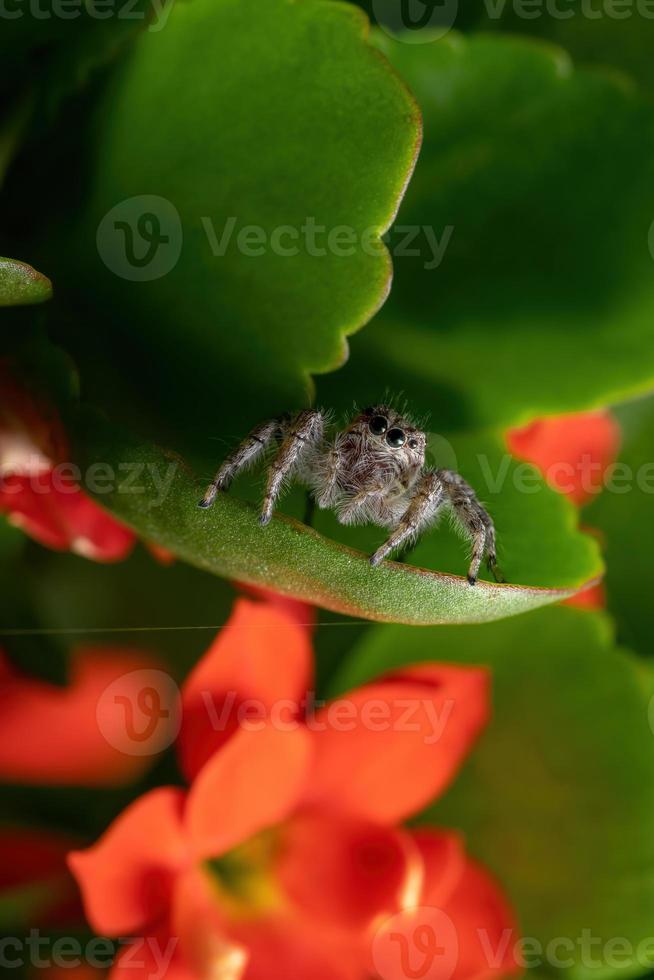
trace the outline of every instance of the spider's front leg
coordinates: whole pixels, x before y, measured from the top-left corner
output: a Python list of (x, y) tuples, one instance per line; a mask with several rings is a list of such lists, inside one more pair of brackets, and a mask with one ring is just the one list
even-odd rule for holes
[(408, 540), (414, 539), (428, 524), (434, 520), (445, 499), (443, 486), (436, 472), (431, 471), (424, 474), (417, 483), (413, 490), (410, 502), (396, 527), (387, 540), (369, 559), (371, 565), (376, 566), (393, 551), (400, 547)]
[(313, 449), (322, 438), (324, 427), (324, 415), (319, 411), (306, 409), (293, 418), (270, 468), (259, 523), (263, 526), (267, 525), (271, 519), (275, 504), (280, 495), (284, 480), (296, 466), (306, 452)]
[(252, 465), (260, 457), (271, 442), (280, 435), (285, 418), (281, 417), (266, 421), (253, 429), (248, 435), (233, 451), (222, 464), (208, 488), (198, 506), (204, 509), (209, 508), (213, 503), (219, 491), (227, 490), (237, 474)]
[(505, 581), (497, 566), (495, 529), (491, 517), (478, 500), (473, 489), (458, 473), (448, 470), (439, 470), (438, 474), (447, 495), (454, 514), (465, 533), (472, 539), (472, 550), (471, 561), (468, 573), (468, 581), (472, 586), (476, 583), (483, 558), (486, 554), (488, 567), (497, 582)]

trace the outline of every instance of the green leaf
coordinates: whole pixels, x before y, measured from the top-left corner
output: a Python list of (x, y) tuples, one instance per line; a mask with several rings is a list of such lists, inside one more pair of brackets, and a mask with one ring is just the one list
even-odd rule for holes
[(560, 45), (567, 49), (578, 62), (618, 68), (631, 76), (652, 94), (654, 90), (654, 60), (652, 54), (651, 40), (654, 29), (654, 7), (645, 0), (615, 4), (607, 0), (568, 0), (556, 8), (564, 11), (564, 17), (550, 15), (546, 3), (542, 4), (539, 15), (528, 19), (519, 16), (518, 5), (507, 1), (503, 6), (502, 15), (499, 19), (490, 16), (487, 4), (485, 14), (477, 21), (476, 28), (485, 30), (500, 29), (514, 33), (528, 34)]
[[(637, 964), (633, 955), (639, 943), (652, 935), (652, 912), (654, 908), (654, 836), (651, 831), (654, 802), (654, 755), (648, 717), (649, 695), (634, 657), (613, 649), (609, 623), (602, 615), (555, 607), (484, 627), (448, 627), (417, 631), (399, 627), (371, 628), (335, 682), (333, 690), (341, 692), (397, 666), (426, 661), (489, 664), (493, 680), (494, 717), (453, 787), (420, 821), (463, 829), (471, 851), (496, 872), (516, 906), (524, 936), (537, 939), (545, 946), (559, 936), (572, 948), (552, 947), (553, 953), (573, 961), (563, 972), (575, 978), (638, 974), (651, 969), (654, 947), (650, 938)], [(616, 936), (631, 944), (632, 958), (615, 953), (618, 968), (608, 943)], [(601, 939), (584, 952), (581, 939), (587, 933)], [(560, 964), (550, 961), (550, 971), (560, 973)]]
[(609, 608), (617, 620), (619, 637), (626, 645), (646, 655), (652, 655), (652, 603), (651, 594), (652, 556), (654, 552), (654, 463), (652, 451), (654, 444), (654, 397), (620, 407), (615, 413), (623, 431), (623, 443), (616, 466), (607, 475), (606, 486), (584, 513), (584, 522), (600, 529), (603, 548), (607, 563), (607, 598)]
[[(277, 516), (267, 528), (260, 528), (254, 506), (221, 493), (210, 511), (199, 510), (197, 504), (206, 487), (174, 454), (126, 440), (95, 417), (85, 421), (83, 464), (87, 488), (98, 492), (97, 499), (147, 539), (168, 548), (184, 560), (208, 572), (264, 587), (340, 612), (375, 620), (423, 624), (446, 622), (481, 622), (509, 616), (565, 598), (582, 586), (582, 580), (557, 588), (479, 583), (471, 588), (464, 577), (441, 574), (390, 562), (373, 569), (364, 555), (327, 539), (289, 517)], [(598, 567), (595, 545), (580, 538), (575, 571)], [(570, 527), (553, 522), (550, 530), (554, 539), (573, 533)], [(101, 489), (97, 483), (98, 465), (103, 475)], [(568, 514), (559, 514), (567, 524)], [(571, 564), (561, 575), (570, 574)]]
[(37, 304), (50, 299), (52, 295), (52, 284), (48, 278), (34, 269), (28, 264), (12, 259), (0, 257), (0, 307)]
[[(96, 398), (115, 399), (114, 371), (141, 391), (151, 412), (202, 440), (227, 416), (230, 426), (307, 402), (311, 373), (335, 369), (346, 357), (345, 337), (366, 323), (387, 296), (392, 263), (379, 238), (393, 219), (417, 152), (421, 124), (414, 100), (386, 60), (367, 42), (368, 20), (355, 6), (318, 0), (196, 0), (174, 6), (164, 31), (142, 33), (113, 72), (91, 120), (92, 149), (80, 157), (80, 185), (90, 189), (68, 255), (61, 255), (57, 280), (61, 293), (92, 300), (99, 324), (91, 337), (86, 317), (75, 336), (67, 327), (67, 343), (78, 353), (82, 375), (96, 363)], [(326, 247), (327, 235), (340, 227), (343, 239), (336, 249)], [(105, 343), (106, 362), (98, 357), (98, 345)]]
[[(580, 63), (616, 68), (631, 76), (651, 93), (654, 89), (654, 61), (651, 56), (651, 38), (654, 25), (654, 6), (647, 0), (555, 0), (526, 0), (485, 0), (477, 3), (446, 3), (434, 6), (433, 25), (441, 31), (444, 26), (462, 31), (493, 31), (525, 35), (554, 43), (564, 48)], [(375, 20), (395, 34), (401, 29), (402, 20), (398, 13), (398, 0), (358, 0), (359, 5)], [(417, 18), (423, 12), (417, 2), (412, 13)], [(422, 37), (427, 37), (428, 27), (422, 30)]]
[[(390, 240), (395, 249), (394, 292), (372, 327), (353, 341), (351, 363), (322, 386), (327, 399), (343, 390), (364, 399), (385, 384), (406, 391), (419, 412), (431, 411), (444, 428), (520, 424), (534, 416), (582, 409), (618, 400), (654, 385), (654, 181), (654, 106), (611, 75), (573, 69), (565, 53), (543, 44), (497, 35), (465, 38), (453, 33), (426, 45), (392, 42), (382, 34), (379, 43), (417, 95), (424, 117), (424, 147), (397, 224), (420, 231), (409, 244), (397, 229)], [(426, 226), (441, 245), (450, 234), (439, 266), (428, 270), (436, 251), (424, 232)], [(420, 253), (401, 255), (408, 247)]]

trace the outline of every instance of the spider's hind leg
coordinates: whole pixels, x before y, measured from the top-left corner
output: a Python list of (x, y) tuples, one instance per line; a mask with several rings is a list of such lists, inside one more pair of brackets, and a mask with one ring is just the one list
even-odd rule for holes
[(472, 542), (471, 560), (468, 572), (468, 581), (472, 586), (476, 583), (483, 558), (487, 557), (488, 568), (498, 582), (505, 581), (497, 566), (495, 529), (491, 517), (478, 500), (472, 487), (456, 472), (447, 470), (438, 471), (455, 517)]

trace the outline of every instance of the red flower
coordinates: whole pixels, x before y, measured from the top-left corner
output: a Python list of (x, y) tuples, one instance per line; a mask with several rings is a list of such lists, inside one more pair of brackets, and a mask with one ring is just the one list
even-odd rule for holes
[[(432, 664), (389, 674), (339, 700), (314, 707), (311, 694), (312, 660), (308, 633), (284, 607), (239, 599), (231, 619), (184, 685), (180, 759), (191, 789), (162, 788), (151, 791), (127, 808), (94, 847), (69, 856), (93, 928), (104, 935), (143, 935), (153, 942), (142, 949), (141, 966), (119, 960), (114, 980), (155, 970), (154, 950), (169, 957), (166, 980), (188, 980), (210, 976), (256, 980), (362, 980), (369, 977), (404, 980), (405, 974), (385, 939), (420, 924), (420, 905), (437, 906), (461, 944), (451, 975), (465, 980), (514, 972), (515, 920), (500, 890), (487, 873), (467, 858), (460, 838), (450, 831), (404, 829), (402, 823), (447, 787), (488, 717), (487, 676), (484, 670)], [(500, 948), (499, 962), (489, 963), (488, 951)]]
[[(148, 657), (139, 651), (99, 648), (80, 648), (71, 657), (71, 681), (66, 687), (60, 687), (42, 680), (20, 674), (0, 650), (0, 780), (20, 784), (91, 786), (120, 786), (136, 780), (152, 763), (153, 754), (158, 746), (151, 743), (147, 754), (141, 753), (138, 743), (133, 752), (126, 729), (125, 700), (137, 703), (145, 684), (149, 691), (162, 674)], [(162, 698), (169, 712), (170, 723), (174, 724), (174, 708), (167, 685)]]
[(598, 411), (535, 420), (524, 428), (510, 430), (507, 434), (508, 447), (513, 454), (536, 465), (550, 485), (569, 496), (577, 505), (583, 504), (601, 490), (604, 473), (614, 460), (619, 447), (620, 433), (617, 423), (608, 411)]
[(58, 550), (69, 550), (98, 561), (116, 561), (124, 559), (132, 549), (135, 539), (133, 532), (104, 511), (82, 491), (67, 461), (67, 441), (60, 420), (52, 408), (32, 394), (9, 369), (7, 362), (0, 362), (0, 512), (6, 513), (8, 520), (45, 546)]
[[(536, 420), (524, 428), (511, 430), (507, 434), (507, 445), (513, 454), (536, 465), (550, 485), (568, 496), (578, 506), (582, 506), (602, 489), (605, 473), (617, 454), (620, 442), (620, 432), (617, 422), (608, 411), (597, 411)], [(605, 607), (605, 589), (600, 583), (567, 600), (564, 604), (586, 609), (600, 609)]]

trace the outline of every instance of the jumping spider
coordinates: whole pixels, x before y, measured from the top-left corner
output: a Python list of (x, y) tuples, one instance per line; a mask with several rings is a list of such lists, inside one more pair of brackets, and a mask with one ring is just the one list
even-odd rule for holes
[(473, 546), (467, 580), (474, 586), (484, 555), (496, 581), (502, 581), (496, 562), (495, 530), (491, 518), (479, 502), (472, 488), (455, 471), (425, 468), (426, 434), (389, 405), (379, 404), (357, 414), (344, 429), (328, 439), (324, 436), (329, 421), (325, 413), (313, 409), (273, 419), (258, 425), (223, 463), (199, 504), (203, 509), (211, 506), (218, 492), (226, 490), (239, 472), (259, 459), (272, 443), (278, 446), (269, 470), (260, 519), (262, 527), (269, 523), (286, 478), (295, 478), (309, 488), (319, 508), (333, 508), (341, 524), (372, 523), (392, 530), (387, 540), (369, 559), (374, 567), (394, 551), (412, 542), (437, 519), (442, 508), (448, 507)]

